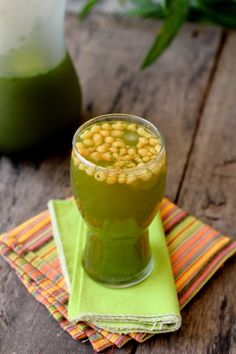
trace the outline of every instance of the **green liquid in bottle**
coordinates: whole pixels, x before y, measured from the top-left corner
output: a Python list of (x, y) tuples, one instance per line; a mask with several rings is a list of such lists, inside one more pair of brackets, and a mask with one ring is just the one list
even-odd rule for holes
[(79, 121), (81, 105), (81, 92), (77, 76), (71, 61), (68, 55), (66, 56), (57, 67), (47, 72), (47, 73), (24, 78), (0, 77), (0, 152), (5, 153), (11, 153), (32, 148), (43, 142), (49, 142), (56, 135), (61, 133), (66, 129), (74, 125), (78, 125)]

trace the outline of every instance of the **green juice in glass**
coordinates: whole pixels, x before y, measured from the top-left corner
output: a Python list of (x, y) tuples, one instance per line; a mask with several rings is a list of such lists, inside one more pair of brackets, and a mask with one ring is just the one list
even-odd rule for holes
[(60, 63), (55, 67), (47, 72), (24, 77), (0, 77), (0, 152), (8, 153), (31, 148), (44, 141), (48, 141), (57, 133), (63, 132), (67, 128), (77, 122), (80, 115), (81, 101), (81, 94), (78, 79), (71, 61), (67, 54)]
[(146, 278), (152, 272), (153, 264), (148, 235), (148, 227), (157, 213), (164, 193), (166, 176), (166, 156), (163, 138), (158, 131), (152, 124), (141, 118), (133, 116), (120, 114), (112, 114), (96, 118), (84, 124), (74, 135), (71, 163), (71, 181), (73, 192), (78, 208), (88, 227), (87, 236), (83, 259), (83, 265), (87, 273), (95, 280), (111, 287), (124, 287), (136, 284)]

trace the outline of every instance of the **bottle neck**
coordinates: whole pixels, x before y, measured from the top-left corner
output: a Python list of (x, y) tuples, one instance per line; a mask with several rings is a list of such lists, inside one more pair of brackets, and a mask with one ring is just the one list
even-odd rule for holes
[(59, 64), (65, 56), (66, 52), (64, 38), (64, 28), (65, 0), (30, 0), (0, 0), (0, 77), (29, 77), (45, 73), (51, 70)]

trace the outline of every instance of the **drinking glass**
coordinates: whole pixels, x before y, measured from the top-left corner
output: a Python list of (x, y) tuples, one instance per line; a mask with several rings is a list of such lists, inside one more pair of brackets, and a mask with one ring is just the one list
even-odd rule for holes
[[(149, 241), (149, 235), (148, 228), (158, 211), (164, 193), (166, 176), (166, 154), (163, 136), (155, 126), (146, 120), (136, 116), (125, 114), (109, 114), (94, 118), (81, 126), (74, 135), (71, 162), (71, 183), (74, 197), (79, 210), (87, 226), (86, 244), (83, 253), (83, 266), (88, 275), (96, 281), (111, 287), (127, 287), (143, 281), (151, 272), (153, 268), (153, 261)], [(124, 122), (144, 129), (150, 132), (159, 139), (160, 145), (159, 151), (151, 161), (132, 168), (120, 169), (99, 165), (81, 155), (77, 146), (80, 136), (94, 125), (101, 125), (105, 123), (114, 123), (116, 122)]]

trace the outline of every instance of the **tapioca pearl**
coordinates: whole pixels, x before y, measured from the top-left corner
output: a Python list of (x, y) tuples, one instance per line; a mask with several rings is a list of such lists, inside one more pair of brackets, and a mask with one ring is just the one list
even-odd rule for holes
[(106, 183), (111, 185), (116, 183), (117, 181), (117, 174), (115, 173), (109, 173), (106, 180)]
[(146, 134), (146, 130), (142, 127), (139, 127), (137, 130), (138, 136), (139, 134), (142, 138), (143, 135), (143, 138)]
[(127, 152), (128, 152), (129, 155), (134, 156), (136, 153), (136, 149), (134, 148), (129, 148)]
[(124, 133), (122, 138), (125, 143), (126, 144), (130, 146), (134, 146), (138, 144), (139, 137), (137, 133), (135, 132), (127, 131), (127, 129)]
[(159, 174), (160, 170), (160, 165), (158, 164), (159, 165), (155, 165), (150, 168), (151, 172), (155, 175)]
[(112, 161), (112, 154), (109, 152), (107, 152), (102, 155), (103, 159), (104, 160), (109, 162)]
[(79, 170), (81, 171), (85, 171), (86, 167), (83, 163), (80, 163), (79, 166)]
[(109, 150), (111, 153), (118, 153), (118, 148), (117, 147), (111, 146)]
[(110, 145), (108, 144), (104, 144), (99, 146), (96, 148), (96, 151), (100, 153), (104, 153), (108, 151), (110, 147)]
[(137, 178), (135, 174), (129, 174), (127, 175), (126, 184), (130, 185), (131, 184), (132, 184), (137, 181)]
[(97, 124), (95, 125), (93, 125), (90, 130), (92, 133), (97, 133), (101, 131), (101, 126)]
[(123, 136), (124, 132), (120, 130), (114, 130), (110, 132), (110, 135), (114, 137), (121, 138)]
[(76, 145), (77, 152), (78, 151), (81, 155), (81, 151), (88, 149), (87, 148), (87, 147), (83, 145), (84, 146), (80, 146)]
[(101, 126), (103, 130), (112, 130), (111, 124), (107, 123), (103, 123)]
[(130, 169), (136, 167), (136, 164), (133, 162), (127, 162), (126, 165), (125, 165), (127, 169)]
[(149, 156), (144, 156), (143, 158), (143, 162), (146, 163), (152, 160), (151, 159)]
[(88, 147), (88, 151), (91, 153), (96, 151), (96, 146), (90, 146), (92, 147)]
[(126, 182), (126, 178), (127, 178), (126, 174), (122, 173), (121, 172), (118, 176), (118, 183), (123, 184)]
[(145, 149), (139, 149), (138, 152), (138, 154), (142, 157), (148, 156), (148, 151)]
[(142, 159), (139, 155), (135, 155), (134, 158), (134, 160), (138, 163), (142, 163)]
[(129, 125), (125, 128), (129, 131), (134, 132), (138, 129), (137, 128), (136, 124), (128, 124)]
[(147, 131), (145, 131), (145, 135), (143, 132), (143, 137), (144, 137), (149, 140), (149, 139), (154, 137), (155, 136), (151, 133)]
[(81, 142), (77, 142), (76, 144), (76, 148), (79, 150), (80, 149), (84, 149), (85, 147), (83, 143)]
[(117, 130), (121, 130), (125, 129), (126, 125), (126, 124), (121, 122), (117, 122), (111, 125), (112, 127), (112, 129)]
[[(114, 163), (113, 165), (114, 169), (116, 166), (116, 168), (120, 168), (121, 166), (121, 161), (117, 159)], [(114, 155), (113, 158), (115, 159)]]
[(85, 171), (87, 175), (92, 177), (92, 175), (93, 177), (95, 173), (95, 169), (90, 167), (86, 167), (85, 170)]
[(139, 141), (138, 146), (139, 144), (142, 148), (143, 147), (149, 143), (147, 138), (141, 136), (140, 138), (139, 136)]
[(103, 156), (101, 153), (97, 152), (94, 152), (90, 154), (89, 157), (90, 159), (96, 162), (101, 161)]
[(93, 133), (93, 132), (89, 130), (85, 130), (80, 136), (80, 138), (84, 140), (85, 139), (90, 139), (92, 137)]
[(136, 148), (139, 149), (143, 148), (144, 147), (143, 144), (137, 143)]
[(91, 146), (95, 145), (94, 144), (94, 141), (91, 139), (84, 139), (83, 142), (86, 147)]
[(149, 170), (145, 170), (137, 177), (140, 179), (145, 182), (151, 179), (152, 175), (152, 174)]
[[(111, 148), (110, 147), (110, 151), (114, 160), (115, 160), (115, 162), (119, 160), (120, 158), (120, 156), (118, 150), (113, 152), (113, 149)], [(115, 149), (117, 148), (113, 148)]]
[(115, 138), (111, 136), (107, 136), (109, 137), (105, 137), (104, 141), (106, 142), (104, 143), (112, 144), (115, 140)]
[(95, 133), (92, 138), (96, 146), (98, 146), (102, 144), (103, 142), (103, 138), (99, 133)]
[(121, 148), (119, 151), (119, 155), (122, 156), (127, 154), (127, 149), (125, 148)]
[(119, 167), (121, 169), (125, 167), (126, 163), (126, 161), (123, 161), (119, 159), (118, 159), (114, 162), (114, 166), (117, 167)]
[(109, 130), (101, 130), (100, 133), (103, 137), (108, 137), (110, 134)]
[(149, 143), (151, 146), (155, 146), (159, 144), (159, 140), (156, 138), (150, 138), (149, 141)]
[(121, 140), (117, 140), (113, 142), (112, 145), (114, 147), (121, 147), (119, 148), (125, 147), (125, 143)]
[(80, 155), (86, 158), (90, 155), (90, 153), (89, 149), (83, 148), (85, 149), (80, 149), (79, 151)]
[(106, 181), (107, 177), (107, 173), (106, 173), (102, 171), (97, 171), (94, 176), (97, 181), (102, 182)]
[(152, 155), (156, 155), (157, 151), (157, 149), (151, 146), (147, 147), (147, 149), (150, 153), (151, 152)]
[(130, 161), (134, 158), (132, 156), (128, 155), (123, 155), (125, 156), (122, 156), (119, 158), (123, 161)]

